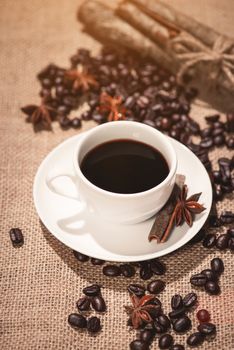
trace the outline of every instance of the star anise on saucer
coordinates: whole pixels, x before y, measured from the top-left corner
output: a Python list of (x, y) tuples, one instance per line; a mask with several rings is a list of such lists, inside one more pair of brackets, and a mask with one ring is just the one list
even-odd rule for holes
[(71, 69), (66, 71), (65, 74), (65, 79), (72, 81), (72, 86), (74, 90), (78, 90), (80, 89), (84, 92), (86, 92), (91, 89), (89, 88), (92, 86), (96, 87), (99, 85), (98, 83), (92, 74), (88, 73), (88, 70), (84, 67), (79, 65), (77, 69)]
[(147, 323), (152, 322), (152, 318), (149, 312), (159, 308), (159, 305), (152, 304), (153, 300), (155, 299), (155, 295), (146, 295), (140, 298), (133, 294), (131, 294), (130, 297), (132, 304), (132, 306), (125, 306), (125, 310), (129, 315), (131, 319), (132, 324), (135, 329), (139, 328), (144, 322)]
[(172, 213), (167, 227), (163, 236), (160, 242), (165, 242), (174, 226), (179, 226), (183, 224), (185, 222), (191, 227), (193, 224), (193, 222), (195, 214), (199, 214), (200, 213), (206, 209), (202, 204), (198, 203), (201, 193), (197, 193), (192, 195), (188, 198), (187, 197), (188, 190), (187, 185), (184, 185), (181, 190), (180, 193), (177, 198), (176, 203), (176, 204)]
[(56, 114), (56, 110), (47, 104), (45, 100), (42, 100), (41, 104), (39, 105), (27, 105), (21, 108), (22, 112), (24, 112), (28, 117), (27, 116), (27, 121), (33, 123), (34, 126), (38, 124), (40, 124), (46, 129), (51, 129), (51, 123), (53, 118)]
[(100, 96), (100, 104), (99, 109), (100, 113), (104, 113), (108, 115), (107, 116), (108, 121), (114, 121), (121, 120), (125, 119), (126, 109), (123, 107), (122, 102), (122, 98), (121, 96), (117, 96), (111, 97), (108, 93), (104, 92), (102, 92)]

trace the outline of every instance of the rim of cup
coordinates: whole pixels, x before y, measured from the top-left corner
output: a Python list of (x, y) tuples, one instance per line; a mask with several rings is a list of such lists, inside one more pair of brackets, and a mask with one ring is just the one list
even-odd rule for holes
[[(74, 153), (73, 163), (76, 171), (83, 182), (94, 190), (106, 196), (123, 198), (128, 199), (128, 198), (141, 197), (160, 189), (165, 185), (172, 179), (175, 174), (177, 166), (177, 156), (175, 151), (168, 137), (159, 131), (145, 124), (133, 121), (114, 121), (105, 123), (88, 130), (81, 140), (80, 140)], [(81, 143), (83, 143), (92, 136), (96, 134), (98, 128), (100, 130), (104, 128), (112, 128), (117, 123), (122, 124), (126, 127), (132, 127), (132, 126), (145, 129), (153, 133), (165, 143), (167, 143), (167, 146), (172, 156), (172, 164), (169, 168), (169, 172), (166, 178), (162, 182), (155, 186), (147, 190), (141, 192), (131, 193), (118, 193), (106, 190), (103, 189), (95, 185), (85, 177), (81, 170), (80, 165), (78, 160)], [(146, 139), (145, 141), (138, 141), (153, 147), (157, 150), (157, 148), (148, 143)], [(107, 141), (103, 141), (92, 147), (90, 150), (94, 148), (98, 145), (109, 141)], [(136, 140), (130, 136), (123, 139)], [(117, 140), (118, 138), (114, 138), (109, 140)], [(162, 153), (163, 157), (166, 156)], [(88, 151), (85, 155), (89, 152)]]

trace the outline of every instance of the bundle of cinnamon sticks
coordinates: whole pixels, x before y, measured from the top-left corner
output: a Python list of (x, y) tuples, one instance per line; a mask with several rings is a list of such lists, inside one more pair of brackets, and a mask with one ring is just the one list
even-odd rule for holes
[(175, 9), (157, 0), (123, 0), (116, 9), (109, 8), (105, 3), (93, 0), (85, 0), (78, 10), (78, 18), (84, 25), (84, 30), (98, 39), (105, 43), (131, 50), (141, 56), (150, 58), (177, 76), (178, 81), (182, 84), (189, 84), (198, 88), (201, 92), (202, 97), (217, 107), (230, 111), (234, 109), (234, 40), (221, 34), (201, 23), (181, 13)]

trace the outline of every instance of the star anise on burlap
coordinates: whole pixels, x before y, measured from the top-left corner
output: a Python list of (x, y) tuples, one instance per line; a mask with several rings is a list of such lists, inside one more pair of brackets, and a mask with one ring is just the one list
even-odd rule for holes
[(84, 67), (79, 65), (77, 69), (71, 69), (66, 71), (65, 74), (65, 79), (69, 80), (72, 82), (72, 86), (74, 90), (80, 90), (80, 89), (84, 92), (86, 92), (91, 89), (90, 88), (91, 86), (96, 87), (99, 85), (98, 83), (92, 74), (88, 73), (88, 70)]
[(130, 295), (132, 306), (125, 306), (125, 310), (129, 315), (131, 319), (132, 324), (135, 329), (139, 328), (144, 322), (147, 323), (152, 322), (152, 318), (149, 312), (159, 308), (159, 305), (156, 305), (152, 303), (156, 296), (152, 295), (146, 295), (140, 298), (139, 298), (133, 294)]
[(35, 126), (40, 123), (45, 129), (51, 129), (51, 125), (53, 117), (56, 115), (56, 110), (52, 107), (47, 104), (45, 100), (42, 100), (41, 104), (39, 105), (27, 105), (21, 108), (22, 112), (24, 112), (28, 117), (27, 116), (27, 121), (32, 123)]
[(117, 96), (111, 97), (108, 93), (104, 92), (102, 92), (100, 96), (100, 104), (99, 109), (100, 113), (104, 113), (108, 115), (107, 116), (108, 121), (114, 121), (121, 120), (125, 119), (126, 110), (122, 104), (122, 98), (121, 96)]
[(177, 197), (176, 204), (170, 218), (168, 225), (162, 238), (160, 242), (165, 242), (174, 226), (179, 226), (183, 224), (185, 221), (190, 227), (193, 225), (194, 215), (200, 213), (206, 209), (204, 206), (199, 203), (198, 203), (201, 193), (198, 193), (194, 194), (188, 198), (187, 199), (187, 194), (188, 190), (187, 185), (184, 185), (181, 190), (179, 196)]

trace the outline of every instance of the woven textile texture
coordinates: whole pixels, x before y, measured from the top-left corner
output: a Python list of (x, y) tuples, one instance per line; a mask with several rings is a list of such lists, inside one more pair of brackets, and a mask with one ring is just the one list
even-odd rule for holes
[[(39, 165), (43, 159), (54, 147), (67, 138), (78, 133), (74, 130), (63, 131), (55, 124), (53, 133), (44, 131), (35, 134), (30, 124), (25, 123), (20, 107), (28, 103), (37, 103), (39, 86), (35, 77), (37, 72), (51, 61), (62, 66), (68, 66), (68, 57), (74, 53), (78, 47), (86, 47), (97, 53), (101, 45), (81, 31), (81, 26), (76, 19), (76, 14), (80, 1), (54, 0), (1, 0), (0, 9), (0, 68), (1, 72), (0, 87), (0, 149), (1, 155), (0, 170), (0, 224), (1, 235), (0, 254), (0, 349), (5, 350), (76, 350), (125, 350), (136, 335), (135, 331), (130, 332), (126, 326), (127, 316), (122, 305), (130, 304), (126, 286), (131, 282), (141, 283), (138, 275), (131, 279), (118, 278), (110, 279), (103, 276), (101, 267), (94, 267), (89, 262), (82, 264), (75, 259), (71, 250), (54, 238), (40, 222), (34, 207), (32, 196), (32, 187), (35, 174)], [(233, 260), (230, 251), (224, 253), (205, 249), (199, 243), (193, 246), (188, 245), (176, 252), (162, 258), (167, 267), (167, 273), (163, 278), (167, 283), (161, 298), (166, 312), (170, 311), (170, 299), (173, 294), (180, 293), (184, 295), (192, 290), (189, 281), (191, 275), (209, 267), (211, 258), (221, 256), (225, 265), (225, 271), (220, 280), (222, 292), (220, 296), (211, 297), (202, 291), (197, 289), (200, 308), (206, 308), (211, 312), (212, 320), (217, 326), (217, 338), (213, 341), (204, 343), (200, 348), (210, 350), (229, 350), (234, 348), (233, 339)], [(75, 303), (82, 292), (82, 288), (96, 282), (104, 286), (102, 293), (107, 303), (108, 310), (106, 314), (100, 316), (103, 327), (101, 333), (95, 337), (72, 329), (67, 323), (68, 314), (76, 311)], [(172, 0), (172, 5), (177, 6), (189, 14), (234, 37), (233, 15), (234, 5), (232, 0), (219, 1), (213, 0), (190, 2), (183, 0)], [(21, 227), (24, 233), (26, 243), (20, 248), (12, 248), (8, 232), (11, 227)], [(194, 104), (192, 114), (202, 126), (205, 115), (214, 111)], [(221, 148), (212, 152), (211, 157), (214, 162), (222, 155), (230, 156), (230, 152)], [(233, 198), (228, 198), (220, 204), (218, 209), (233, 209)], [(81, 132), (94, 126), (94, 122), (85, 122)], [(177, 341), (185, 345), (186, 335), (176, 336)], [(195, 313), (191, 313), (194, 331), (196, 328)], [(155, 340), (151, 349), (158, 349), (158, 344)]]

